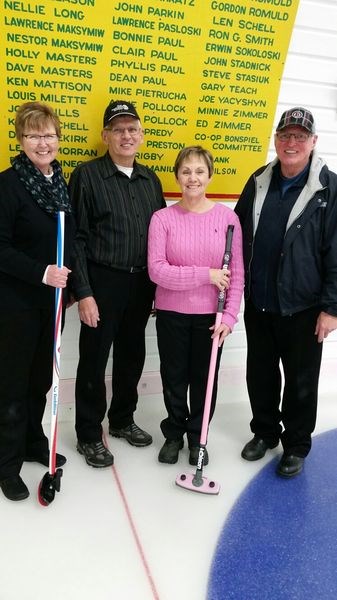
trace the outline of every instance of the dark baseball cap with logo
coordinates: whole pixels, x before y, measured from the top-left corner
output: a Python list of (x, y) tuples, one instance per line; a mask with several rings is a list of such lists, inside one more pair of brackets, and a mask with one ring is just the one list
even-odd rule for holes
[(103, 128), (107, 127), (111, 120), (119, 116), (130, 116), (136, 118), (134, 119), (140, 120), (139, 116), (133, 104), (123, 100), (121, 101), (111, 101), (107, 107), (104, 113), (103, 122)]
[(312, 113), (308, 110), (302, 107), (295, 107), (284, 112), (281, 117), (276, 129), (278, 131), (283, 129), (288, 126), (292, 126), (296, 125), (302, 127), (312, 134), (316, 133), (315, 132), (315, 126), (314, 119)]

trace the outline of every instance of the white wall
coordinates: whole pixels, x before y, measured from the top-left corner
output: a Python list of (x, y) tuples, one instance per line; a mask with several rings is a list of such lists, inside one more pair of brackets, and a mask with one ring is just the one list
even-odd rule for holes
[(275, 117), (275, 126), (282, 111), (293, 106), (302, 105), (311, 109), (316, 120), (319, 137), (318, 146), (320, 153), (331, 169), (337, 172), (337, 24), (337, 0), (300, 0), (299, 7), (283, 75), (279, 97), (279, 102)]
[[(283, 76), (275, 118), (275, 126), (283, 110), (300, 104), (312, 110), (316, 120), (319, 137), (318, 144), (319, 152), (332, 170), (337, 171), (337, 0), (300, 0), (298, 12)], [(226, 341), (223, 353), (222, 364), (219, 381), (219, 401), (231, 402), (247, 399), (245, 384), (245, 337), (242, 314), (233, 333)], [(62, 342), (61, 377), (70, 381), (64, 383), (63, 402), (71, 404), (73, 400), (73, 379), (75, 375), (78, 356), (78, 338), (79, 324), (76, 305), (69, 310)], [(143, 376), (140, 382), (139, 390), (142, 395), (161, 392), (161, 388), (154, 319), (150, 319), (147, 329), (147, 356)], [(333, 332), (324, 345), (322, 373), (334, 373), (333, 364), (337, 356), (337, 334)], [(271, 145), (268, 160), (275, 156)], [(333, 386), (334, 378), (330, 377), (323, 382), (330, 381)], [(106, 373), (111, 374), (111, 362)]]

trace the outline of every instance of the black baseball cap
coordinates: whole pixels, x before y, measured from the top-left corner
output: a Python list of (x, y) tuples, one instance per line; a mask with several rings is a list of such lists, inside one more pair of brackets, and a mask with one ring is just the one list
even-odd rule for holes
[(312, 134), (316, 133), (315, 132), (315, 126), (314, 119), (312, 113), (308, 110), (302, 107), (297, 107), (284, 111), (277, 126), (276, 131), (281, 130), (288, 126), (295, 125), (302, 127)]
[(140, 120), (139, 116), (133, 104), (125, 101), (111, 101), (107, 107), (104, 113), (103, 122), (103, 127), (106, 128), (113, 118), (120, 116), (128, 115), (135, 118), (135, 119)]

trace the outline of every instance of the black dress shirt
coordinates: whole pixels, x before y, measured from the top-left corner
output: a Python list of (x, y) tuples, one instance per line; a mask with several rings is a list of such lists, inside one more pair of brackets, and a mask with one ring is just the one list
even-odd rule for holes
[(134, 162), (132, 174), (130, 178), (118, 169), (107, 152), (104, 156), (81, 164), (72, 173), (69, 184), (69, 190), (74, 209), (77, 231), (74, 248), (72, 286), (77, 300), (94, 295), (89, 282), (87, 266), (87, 260), (115, 269), (131, 271), (135, 268), (146, 267), (148, 227), (152, 214), (157, 210), (166, 206), (160, 181), (154, 172), (147, 167)]

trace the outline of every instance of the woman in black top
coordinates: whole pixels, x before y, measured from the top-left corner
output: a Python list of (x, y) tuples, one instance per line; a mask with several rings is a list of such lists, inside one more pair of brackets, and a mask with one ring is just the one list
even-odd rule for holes
[[(61, 131), (58, 117), (49, 106), (36, 102), (29, 102), (18, 108), (15, 121), (15, 131), (22, 150), (14, 159), (11, 167), (0, 173), (0, 412), (0, 486), (5, 496), (11, 500), (21, 500), (28, 497), (29, 491), (19, 475), (24, 461), (36, 461), (48, 467), (49, 461), (48, 440), (43, 431), (42, 422), (46, 401), (46, 395), (51, 385), (55, 302), (55, 287), (66, 288), (69, 270), (66, 266), (60, 268), (56, 266), (57, 212), (63, 210), (66, 216), (65, 265), (69, 265), (70, 225), (70, 205), (66, 186), (59, 163), (55, 159), (58, 150)], [(56, 463), (59, 467), (66, 462), (65, 456), (57, 455)]]

